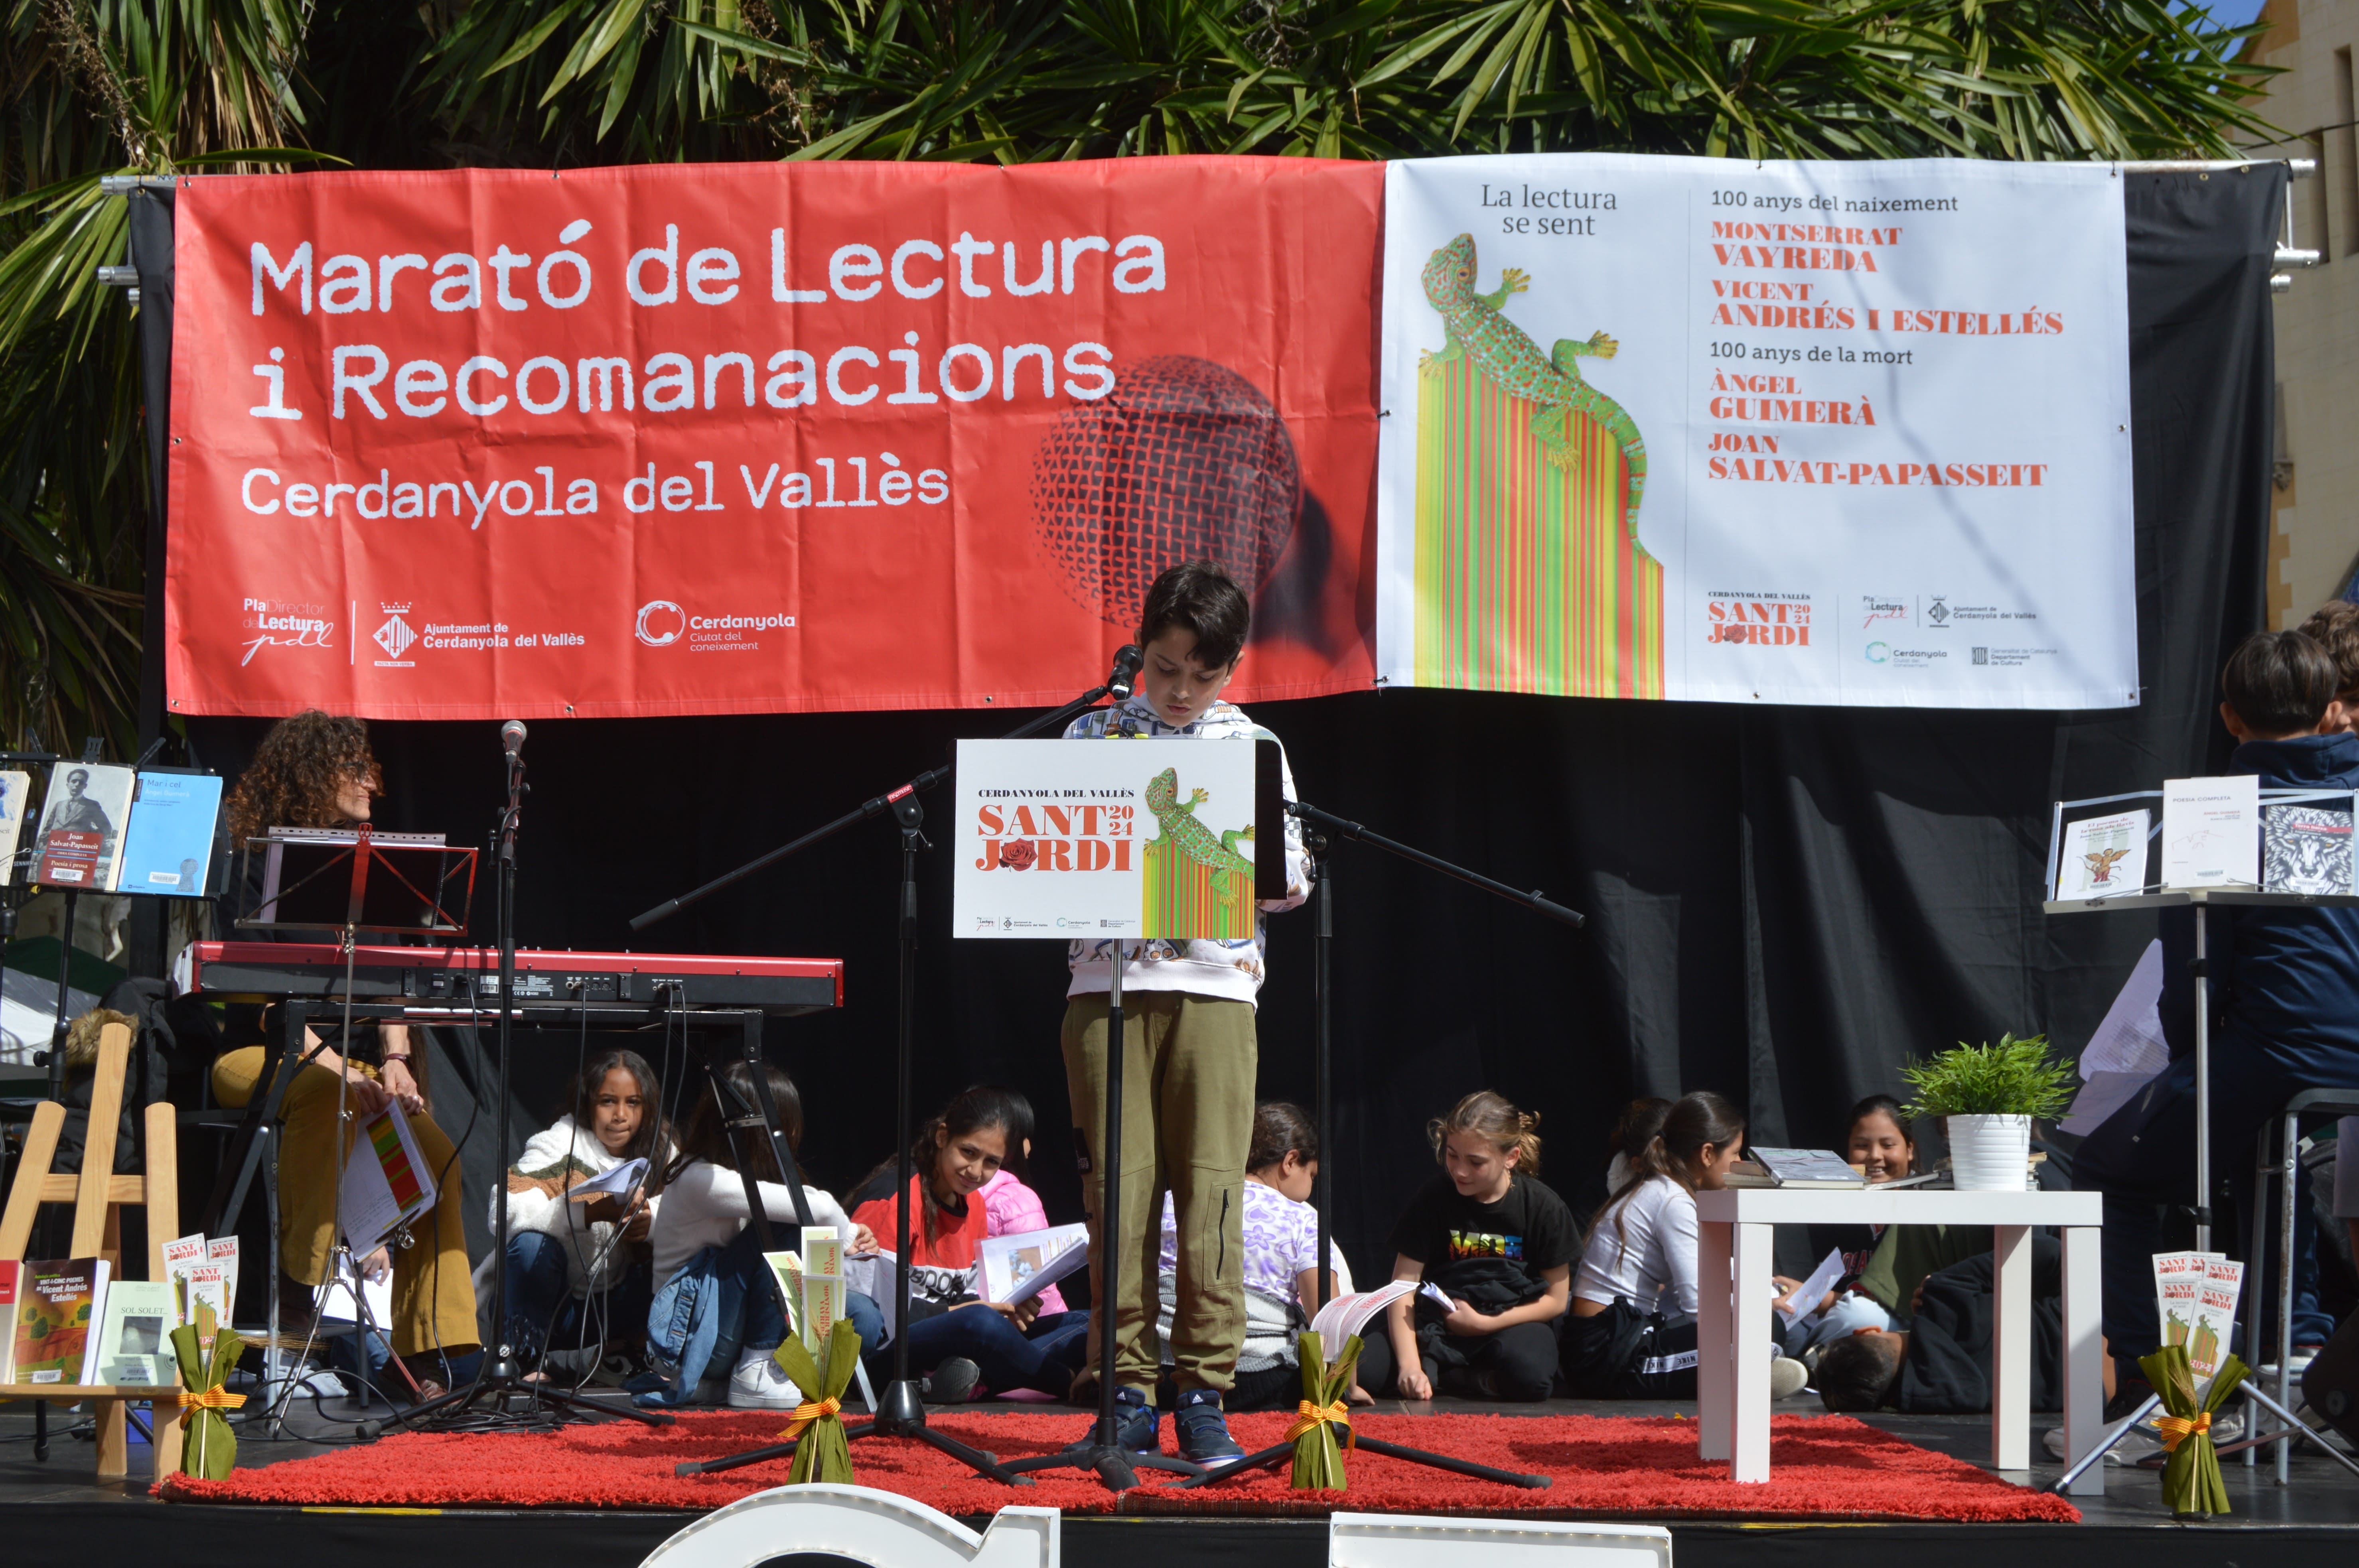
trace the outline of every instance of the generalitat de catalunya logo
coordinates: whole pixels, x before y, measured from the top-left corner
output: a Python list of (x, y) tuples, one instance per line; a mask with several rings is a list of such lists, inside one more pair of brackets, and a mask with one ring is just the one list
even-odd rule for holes
[(662, 647), (676, 643), (686, 631), (687, 618), (680, 606), (671, 601), (658, 600), (643, 605), (637, 612), (634, 634), (646, 645)]

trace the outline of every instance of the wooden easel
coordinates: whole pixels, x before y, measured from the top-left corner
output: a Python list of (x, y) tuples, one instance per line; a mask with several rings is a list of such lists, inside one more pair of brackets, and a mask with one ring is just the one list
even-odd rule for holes
[[(106, 1257), (116, 1277), (122, 1276), (120, 1209), (128, 1204), (146, 1206), (148, 1241), (147, 1278), (164, 1280), (163, 1247), (178, 1231), (175, 1108), (167, 1102), (148, 1106), (145, 1114), (147, 1174), (116, 1174), (113, 1172), (132, 1033), (125, 1024), (111, 1024), (102, 1033), (81, 1173), (52, 1174), (49, 1169), (66, 1118), (65, 1106), (52, 1099), (36, 1108), (20, 1164), (0, 1216), (0, 1260), (22, 1260), (40, 1203), (72, 1203), (75, 1206), (69, 1257)], [(57, 1405), (90, 1401), (96, 1409), (96, 1475), (102, 1478), (123, 1477), (127, 1470), (125, 1408), (130, 1401), (150, 1400), (155, 1473), (159, 1477), (179, 1468), (181, 1446), (179, 1386), (82, 1385), (0, 1383), (0, 1400), (38, 1399)]]

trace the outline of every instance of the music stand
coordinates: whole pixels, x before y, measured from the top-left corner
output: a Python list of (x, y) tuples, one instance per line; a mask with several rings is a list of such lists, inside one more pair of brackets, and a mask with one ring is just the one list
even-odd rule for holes
[[(2212, 907), (2310, 908), (2359, 906), (2359, 894), (2293, 892), (2244, 885), (2177, 888), (2145, 882), (2118, 893), (2074, 897), (2061, 896), (2066, 812), (2164, 798), (2163, 791), (2142, 791), (2055, 804), (2052, 813), (2044, 913), (2049, 915), (2188, 907), (2194, 913), (2192, 980), (2195, 1109), (2194, 1152), (2196, 1251), (2210, 1251), (2212, 1222), (2208, 916)], [(2256, 1434), (2223, 1446), (2221, 1453), (2245, 1451), (2248, 1467), (2257, 1446), (2279, 1442), (2280, 1480), (2291, 1443), (2306, 1437), (2358, 1475), (2359, 1468), (2280, 1403), (2288, 1395), (2291, 1370), (2281, 1358), (2277, 1400), (2259, 1390), (2257, 1368), (2235, 1391), (2245, 1396)], [(2096, 1446), (2071, 1464), (2054, 1489), (2060, 1492), (2130, 1432), (2159, 1400), (2151, 1396), (2134, 1415), (2108, 1430)], [(2264, 823), (2270, 807), (2330, 797), (2359, 810), (2359, 796), (2351, 791), (2300, 788), (2259, 791)], [(2260, 1434), (2256, 1402), (2286, 1423), (2275, 1432)], [(2159, 810), (2149, 825), (2147, 838), (2159, 838), (2164, 827)], [(2266, 1281), (2254, 1279), (2255, 1322)], [(2254, 1238), (2264, 1251), (2266, 1239)]]

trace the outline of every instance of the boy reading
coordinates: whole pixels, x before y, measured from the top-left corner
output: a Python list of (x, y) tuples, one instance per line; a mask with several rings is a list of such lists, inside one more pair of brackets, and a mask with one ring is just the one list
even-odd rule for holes
[[(1102, 1222), (1103, 1125), (1113, 940), (1073, 941), (1062, 1046), (1091, 1222), (1093, 1299), (1115, 1314), (1118, 1442), (1135, 1453), (1158, 1450), (1158, 1415), (1150, 1397), (1163, 1361), (1156, 1335), (1159, 1219), (1169, 1191), (1179, 1239), (1170, 1347), (1179, 1401), (1175, 1419), (1181, 1454), (1201, 1463), (1243, 1454), (1226, 1429), (1220, 1399), (1232, 1387), (1247, 1321), (1242, 1283), (1244, 1184), (1255, 1117), (1257, 1049), (1254, 1010), (1266, 967), (1261, 920), (1247, 938), (1125, 941), (1124, 1096), (1119, 1237), (1106, 1237)], [(1146, 654), (1134, 695), (1118, 706), (1088, 713), (1069, 727), (1065, 738), (1247, 741), (1267, 734), (1220, 697), (1235, 674), (1251, 622), (1247, 596), (1219, 566), (1195, 561), (1165, 570), (1147, 592), (1136, 640)], [(1299, 826), (1289, 817), (1283, 831), (1287, 896), (1259, 904), (1264, 913), (1296, 907), (1309, 893)], [(1105, 1303), (1100, 1264), (1109, 1245), (1122, 1249), (1118, 1300)]]
[[(2209, 914), (2207, 957), (2212, 1020), (2210, 1094), (2214, 1172), (2249, 1172), (2251, 1141), (2260, 1126), (2298, 1092), (2310, 1087), (2359, 1087), (2359, 908), (2277, 909), (2214, 907)], [(2174, 1059), (2169, 1067), (2090, 1135), (2076, 1156), (2075, 1182), (2104, 1193), (2104, 1335), (2125, 1363), (2158, 1347), (2159, 1335), (2150, 1258), (2166, 1248), (2160, 1206), (2218, 1205), (2215, 1222), (2231, 1226), (2243, 1208), (2195, 1191), (2191, 1178), (2195, 1115), (2192, 911), (2164, 912), (2165, 979), (2159, 1014)], [(2336, 662), (2319, 642), (2299, 631), (2257, 633), (2234, 651), (2222, 676), (2221, 719), (2238, 742), (2230, 765), (2259, 776), (2262, 788), (2345, 789), (2359, 787), (2359, 738), (2346, 729)], [(2134, 1364), (2119, 1368), (2125, 1382), (2139, 1380)]]

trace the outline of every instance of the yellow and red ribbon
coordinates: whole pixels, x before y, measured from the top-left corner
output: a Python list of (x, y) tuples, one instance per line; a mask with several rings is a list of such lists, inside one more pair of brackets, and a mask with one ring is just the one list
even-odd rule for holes
[(179, 1422), (183, 1429), (190, 1425), (200, 1409), (225, 1411), (237, 1409), (246, 1401), (247, 1395), (234, 1392), (217, 1387), (201, 1391), (183, 1390), (180, 1397), (181, 1409)]
[(804, 1401), (794, 1409), (790, 1425), (779, 1435), (787, 1441), (799, 1441), (803, 1432), (815, 1422), (826, 1418), (838, 1416), (842, 1408), (840, 1400), (833, 1397), (815, 1401)]
[(1345, 1404), (1340, 1401), (1322, 1407), (1305, 1400), (1299, 1402), (1297, 1419), (1285, 1434), (1285, 1441), (1291, 1443), (1316, 1430), (1323, 1423), (1336, 1423), (1343, 1428), (1344, 1448), (1355, 1451), (1356, 1435), (1351, 1424)]
[(2191, 1434), (2209, 1434), (2212, 1418), (2210, 1411), (2201, 1411), (2190, 1418), (2165, 1415), (2158, 1418), (2157, 1423), (2166, 1453), (2173, 1453)]

